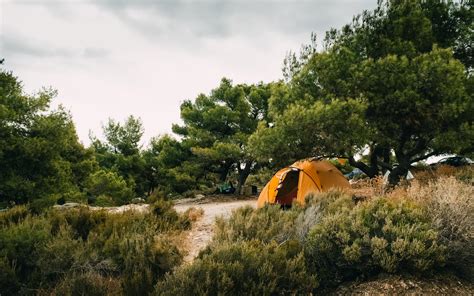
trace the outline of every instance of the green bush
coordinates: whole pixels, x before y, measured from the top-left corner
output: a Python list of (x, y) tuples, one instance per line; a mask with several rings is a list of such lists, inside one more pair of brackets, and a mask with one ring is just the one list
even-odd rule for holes
[(56, 204), (58, 197), (54, 196), (49, 196), (51, 197), (46, 197), (37, 199), (33, 199), (28, 205), (29, 211), (36, 214), (39, 214), (47, 210)]
[(170, 241), (165, 238), (151, 239), (144, 236), (132, 236), (119, 243), (119, 251), (123, 259), (122, 267), (123, 269), (123, 290), (126, 295), (144, 295), (152, 291), (157, 279), (161, 277), (167, 272), (171, 271), (174, 267), (179, 265), (182, 261), (182, 256), (176, 246), (172, 245)]
[(151, 211), (155, 217), (159, 219), (162, 224), (162, 230), (171, 230), (178, 229), (183, 230), (191, 228), (191, 222), (187, 215), (179, 215), (173, 207), (173, 202), (162, 199), (158, 199), (155, 203), (153, 203), (151, 207)]
[(280, 206), (272, 205), (268, 205), (260, 209), (255, 210), (249, 206), (237, 209), (228, 220), (221, 217), (216, 220), (216, 230), (213, 239), (214, 243), (235, 242), (253, 240), (258, 240), (266, 243), (272, 241), (282, 242), (291, 235), (295, 220), (299, 213), (296, 209), (285, 211), (281, 211)]
[[(147, 294), (152, 291), (158, 279), (162, 277), (182, 262), (182, 255), (176, 246), (172, 237), (190, 226), (189, 218), (179, 214), (167, 203), (158, 203), (154, 212), (141, 213), (133, 211), (113, 214), (102, 211), (93, 211), (86, 207), (63, 210), (52, 209), (37, 215), (30, 214), (24, 206), (14, 208), (0, 214), (0, 275), (0, 292), (10, 294), (27, 293), (34, 290), (45, 294), (78, 295), (95, 293), (99, 295), (119, 294), (136, 295)], [(89, 293), (86, 293), (88, 289), (95, 289)]]
[(246, 242), (222, 244), (201, 254), (199, 259), (196, 259), (192, 265), (185, 265), (172, 274), (168, 275), (165, 280), (158, 284), (155, 291), (155, 295), (274, 295), (297, 294), (309, 294), (316, 286), (316, 278), (307, 273), (301, 246), (297, 241), (287, 241), (281, 245), (274, 243), (266, 244), (255, 240)]
[(123, 294), (120, 280), (109, 276), (104, 276), (99, 273), (91, 272), (71, 273), (66, 277), (52, 290), (47, 290), (43, 291), (45, 295), (60, 295), (81, 296), (85, 295), (92, 296), (121, 295)]
[(327, 286), (336, 284), (340, 281), (378, 273), (382, 271), (392, 273), (404, 271), (411, 272), (427, 272), (432, 271), (434, 267), (442, 265), (444, 261), (445, 247), (438, 244), (438, 233), (431, 225), (429, 217), (420, 205), (407, 200), (391, 200), (384, 198), (377, 198), (361, 203), (353, 207), (341, 207), (339, 211), (324, 216), (321, 221), (311, 229), (305, 248), (306, 257), (310, 270), (318, 275), (321, 281), (321, 285)]
[(3, 255), (0, 259), (0, 290), (7, 295), (13, 295), (17, 293), (20, 289), (20, 281), (17, 276), (15, 272), (15, 266), (12, 266), (10, 260)]
[(6, 227), (12, 224), (16, 224), (27, 217), (29, 215), (29, 211), (27, 207), (23, 205), (19, 206), (16, 206), (12, 208), (5, 211), (0, 212), (0, 226), (2, 227)]
[(306, 239), (307, 233), (312, 226), (319, 222), (323, 215), (336, 212), (342, 207), (353, 207), (354, 204), (351, 198), (342, 191), (335, 190), (307, 197), (306, 207), (302, 207), (295, 204), (291, 209), (283, 211), (279, 205), (266, 205), (265, 207), (255, 210), (249, 206), (240, 208), (233, 212), (230, 218), (226, 219), (221, 217), (217, 218), (215, 232), (213, 239), (213, 243), (234, 242), (256, 239), (265, 242), (275, 241), (279, 243), (289, 239), (296, 239), (303, 243)]
[(38, 272), (38, 260), (45, 245), (51, 238), (50, 226), (47, 220), (42, 217), (33, 217), (29, 216), (15, 224), (11, 224), (6, 227), (0, 228), (0, 258), (4, 258), (2, 273), (10, 274), (13, 270), (15, 274), (1, 283), (6, 286), (0, 286), (0, 291), (11, 291), (20, 288), (20, 286), (32, 287), (40, 285), (40, 276)]

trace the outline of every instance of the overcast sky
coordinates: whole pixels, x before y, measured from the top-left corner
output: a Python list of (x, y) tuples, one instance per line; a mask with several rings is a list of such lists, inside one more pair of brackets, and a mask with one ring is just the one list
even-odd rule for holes
[(281, 67), (287, 50), (298, 50), (302, 43), (309, 43), (311, 31), (316, 33), (319, 40), (323, 39), (325, 31), (332, 27), (338, 28), (351, 21), (353, 15), (376, 6), (376, 0), (252, 1), (162, 1), (104, 0), (92, 1), (72, 0), (16, 1), (0, 0), (0, 58), (5, 58), (5, 68), (13, 71), (24, 83), (25, 90), (31, 94), (44, 86), (50, 86), (58, 90), (59, 94), (53, 105), (61, 104), (71, 111), (80, 140), (87, 145), (89, 129), (100, 136), (102, 124), (109, 118), (123, 121), (129, 114), (141, 117), (145, 127), (145, 142), (151, 137), (171, 131), (171, 124), (179, 122), (179, 104), (186, 99), (193, 99), (200, 93), (207, 93), (218, 84), (222, 77), (228, 77), (236, 83), (256, 83), (260, 81), (268, 82), (282, 78)]

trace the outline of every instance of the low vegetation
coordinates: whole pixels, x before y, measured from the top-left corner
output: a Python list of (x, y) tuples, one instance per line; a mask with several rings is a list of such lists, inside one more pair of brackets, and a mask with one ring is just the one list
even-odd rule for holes
[(268, 206), (255, 210), (249, 207), (237, 209), (229, 219), (217, 219), (214, 239), (192, 264), (179, 267), (160, 281), (155, 290), (156, 295), (196, 294), (201, 295), (235, 295), (244, 293), (251, 295), (295, 294), (319, 293), (338, 286), (342, 283), (355, 280), (371, 279), (380, 274), (427, 276), (443, 273), (453, 273), (472, 282), (473, 227), (474, 215), (473, 186), (453, 177), (441, 177), (424, 184), (416, 182), (406, 187), (399, 187), (384, 195), (368, 197), (364, 200), (357, 199), (347, 192), (333, 191), (309, 197), (304, 207), (295, 205), (289, 210), (281, 210), (279, 206)]
[(187, 216), (177, 214), (169, 202), (159, 201), (152, 206), (150, 213), (140, 213), (132, 211), (113, 214), (86, 208), (63, 210), (50, 210), (38, 215), (30, 213), (26, 207), (19, 206), (0, 214), (0, 290), (7, 295), (22, 294), (98, 295), (122, 294), (131, 295), (144, 295), (151, 291), (159, 278), (180, 264), (183, 256), (173, 241), (173, 237), (191, 226)]

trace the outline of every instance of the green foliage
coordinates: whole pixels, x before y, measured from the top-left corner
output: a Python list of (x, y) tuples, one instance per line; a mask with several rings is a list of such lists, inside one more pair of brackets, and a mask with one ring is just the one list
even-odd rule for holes
[(265, 243), (273, 241), (280, 243), (291, 237), (295, 225), (295, 221), (301, 209), (294, 209), (287, 211), (281, 211), (280, 206), (277, 205), (273, 206), (267, 206), (263, 208), (255, 210), (250, 207), (244, 207), (236, 210), (228, 220), (219, 217), (216, 221), (216, 231), (213, 239), (213, 243), (218, 244), (228, 242), (248, 241), (256, 239)]
[(192, 265), (182, 267), (158, 284), (155, 291), (155, 295), (270, 295), (307, 294), (317, 285), (314, 277), (307, 274), (301, 246), (296, 241), (289, 241), (279, 247), (276, 243), (265, 244), (254, 240), (254, 241), (225, 244), (220, 245), (210, 251), (201, 254), (199, 259), (195, 260)]
[(81, 189), (82, 182), (89, 172), (92, 155), (86, 151), (78, 141), (75, 129), (70, 114), (61, 107), (56, 110), (51, 110), (50, 103), (56, 95), (56, 91), (45, 89), (34, 95), (25, 95), (20, 81), (10, 73), (0, 70), (0, 168), (0, 202), (26, 203), (35, 199), (50, 199), (52, 195), (78, 193)]
[[(102, 141), (91, 135), (92, 146), (96, 156), (97, 161), (103, 170), (116, 172), (127, 184), (137, 196), (143, 196), (151, 191), (151, 182), (146, 161), (141, 151), (140, 141), (144, 131), (141, 120), (130, 115), (123, 124), (110, 119), (103, 128), (103, 133), (106, 141)], [(106, 199), (102, 198), (103, 202), (106, 203)], [(111, 198), (115, 201), (115, 196)]]
[[(294, 160), (311, 156), (338, 157), (348, 158), (351, 166), (357, 167), (371, 178), (388, 169), (392, 170), (389, 181), (396, 183), (399, 177), (406, 174), (411, 164), (433, 155), (447, 153), (471, 153), (473, 145), (472, 118), (474, 107), (472, 96), (472, 78), (469, 74), (472, 68), (472, 60), (466, 53), (473, 50), (468, 37), (473, 33), (466, 27), (472, 27), (472, 4), (468, 1), (460, 3), (429, 1), (381, 1), (375, 10), (365, 12), (339, 31), (333, 30), (327, 33), (324, 51), (316, 52), (312, 46), (305, 47), (300, 59), (293, 55), (286, 59), (287, 83), (274, 84), (269, 102), (269, 121), (262, 123), (250, 140), (253, 155), (262, 162), (269, 161), (276, 164), (286, 164)], [(356, 161), (354, 155), (369, 153), (366, 160)]]
[(101, 205), (107, 205), (109, 204), (104, 204), (108, 197), (114, 203), (109, 205), (122, 205), (127, 203), (134, 197), (132, 189), (128, 186), (124, 179), (116, 173), (112, 171), (107, 171), (102, 169), (91, 174), (87, 181), (85, 186), (87, 191), (93, 198), (95, 197), (97, 202)]
[(153, 213), (126, 212), (117, 214), (108, 214), (103, 211), (92, 211), (87, 208), (64, 210), (52, 210), (36, 215), (29, 214), (23, 206), (0, 213), (0, 244), (2, 248), (0, 252), (0, 291), (7, 291), (11, 294), (26, 293), (34, 288), (46, 292), (78, 294), (87, 287), (98, 289), (94, 293), (100, 295), (118, 292), (129, 295), (146, 294), (152, 291), (158, 279), (181, 263), (182, 255), (173, 242), (172, 235), (190, 227), (189, 218), (177, 214), (168, 203), (158, 203)]
[(140, 148), (139, 143), (144, 132), (143, 129), (143, 125), (140, 119), (132, 116), (129, 116), (125, 121), (123, 125), (111, 119), (107, 123), (103, 128), (104, 134), (107, 141), (106, 144), (108, 149), (126, 156), (129, 156), (138, 153)]
[(195, 189), (197, 185), (196, 177), (201, 169), (198, 165), (190, 161), (191, 153), (183, 144), (169, 135), (163, 135), (163, 136), (152, 138), (148, 149), (144, 151), (143, 155), (146, 163), (146, 172), (151, 191), (157, 190), (165, 194), (171, 194), (176, 193), (180, 194), (188, 190)]
[[(86, 295), (97, 296), (116, 295), (120, 295), (123, 293), (120, 280), (116, 279), (116, 278), (104, 276), (99, 273), (91, 272), (87, 272), (83, 273), (73, 273), (64, 278), (51, 292), (52, 295), (66, 295), (79, 296)], [(46, 294), (51, 291), (45, 291)]]
[(154, 203), (151, 207), (151, 212), (163, 222), (161, 223), (170, 223), (166, 226), (163, 226), (163, 230), (169, 229), (174, 229), (174, 227), (178, 227), (178, 229), (189, 229), (191, 226), (191, 222), (186, 215), (180, 215), (174, 210), (173, 206), (173, 202), (160, 199)]
[[(212, 90), (209, 96), (201, 94), (193, 101), (185, 101), (181, 106), (181, 115), (184, 125), (173, 125), (173, 131), (183, 137), (183, 145), (189, 149), (195, 155), (195, 161), (201, 165), (201, 170), (208, 171), (218, 174), (220, 182), (224, 182), (232, 170), (238, 171), (238, 181), (237, 190), (244, 184), (248, 176), (255, 165), (254, 160), (248, 152), (248, 137), (256, 130), (258, 122), (268, 117), (268, 100), (270, 96), (270, 86), (262, 83), (255, 85), (232, 85), (232, 81), (224, 78), (216, 89)], [(196, 178), (204, 178), (205, 174), (200, 173)]]
[(359, 204), (352, 208), (345, 207), (333, 214), (325, 216), (321, 221), (311, 229), (305, 248), (306, 255), (310, 269), (320, 277), (322, 284), (329, 285), (336, 284), (343, 280), (374, 274), (383, 271), (391, 273), (404, 271), (420, 273), (430, 271), (444, 263), (445, 247), (439, 244), (437, 231), (431, 227), (430, 221), (423, 208), (413, 202), (406, 200), (397, 201), (384, 198), (377, 198), (371, 201)]

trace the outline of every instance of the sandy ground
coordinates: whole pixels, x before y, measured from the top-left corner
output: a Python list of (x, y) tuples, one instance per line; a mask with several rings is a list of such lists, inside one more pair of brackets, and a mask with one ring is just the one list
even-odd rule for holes
[(187, 235), (185, 245), (188, 246), (188, 253), (184, 259), (185, 262), (191, 262), (210, 241), (212, 237), (215, 218), (219, 216), (229, 217), (233, 210), (243, 206), (249, 206), (256, 207), (256, 199), (252, 199), (250, 200), (224, 201), (203, 203), (193, 203), (193, 202), (175, 205), (175, 209), (179, 212), (183, 212), (192, 207), (196, 208), (200, 208), (204, 211), (203, 216), (193, 223), (192, 228)]

